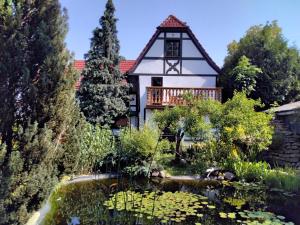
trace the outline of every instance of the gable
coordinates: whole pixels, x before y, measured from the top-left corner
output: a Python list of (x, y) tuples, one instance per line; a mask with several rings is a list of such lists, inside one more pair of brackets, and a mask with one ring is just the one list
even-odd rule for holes
[[(169, 16), (157, 29), (157, 30), (148, 43), (138, 58), (135, 64), (129, 72), (129, 75), (167, 75), (171, 74), (184, 75), (203, 75), (205, 76), (210, 75), (215, 76), (219, 75), (220, 71), (219, 67), (216, 65), (206, 52), (188, 26), (173, 16)], [(179, 51), (175, 52), (179, 55), (170, 57), (169, 52), (166, 51), (169, 47), (168, 42), (177, 42), (176, 46), (179, 46)]]

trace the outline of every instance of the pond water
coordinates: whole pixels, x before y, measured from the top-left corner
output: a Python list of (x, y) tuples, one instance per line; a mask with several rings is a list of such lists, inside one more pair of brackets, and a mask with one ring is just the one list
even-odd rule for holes
[(133, 181), (135, 180), (105, 179), (107, 180), (90, 181), (68, 184), (55, 191), (51, 198), (52, 204), (51, 212), (47, 215), (44, 225), (62, 225), (71, 224), (98, 225), (145, 225), (164, 224), (173, 225), (229, 224), (300, 224), (300, 195), (288, 193), (278, 190), (268, 190), (264, 187), (253, 184), (229, 183), (223, 183), (208, 181), (186, 181), (180, 180), (156, 179), (149, 181), (145, 180)]

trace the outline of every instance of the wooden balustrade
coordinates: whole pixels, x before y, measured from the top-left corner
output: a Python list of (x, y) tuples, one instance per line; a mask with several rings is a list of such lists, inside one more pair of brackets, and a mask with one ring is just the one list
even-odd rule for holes
[(184, 88), (162, 87), (146, 87), (147, 91), (147, 106), (155, 107), (156, 106), (167, 106), (184, 105), (186, 104), (186, 100), (184, 98), (185, 95), (190, 94), (195, 98), (198, 99), (212, 99), (216, 100), (221, 101), (221, 88)]

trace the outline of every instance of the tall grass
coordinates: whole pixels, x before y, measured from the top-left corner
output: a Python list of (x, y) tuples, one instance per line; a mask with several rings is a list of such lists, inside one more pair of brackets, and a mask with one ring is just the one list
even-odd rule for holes
[(290, 168), (284, 168), (286, 169), (281, 168), (277, 168), (275, 169), (269, 170), (267, 174), (264, 178), (264, 183), (270, 187), (274, 188), (278, 188), (289, 191), (300, 191), (300, 176), (298, 175), (297, 175), (296, 171)]
[(300, 191), (300, 177), (297, 173), (295, 169), (289, 168), (279, 168), (279, 167), (271, 169), (268, 163), (264, 162), (256, 162), (238, 161), (234, 161), (225, 165), (226, 167), (234, 171), (239, 179), (246, 180), (244, 181), (251, 182), (255, 181), (257, 182), (261, 182), (271, 188), (277, 188), (282, 189), (286, 191)]

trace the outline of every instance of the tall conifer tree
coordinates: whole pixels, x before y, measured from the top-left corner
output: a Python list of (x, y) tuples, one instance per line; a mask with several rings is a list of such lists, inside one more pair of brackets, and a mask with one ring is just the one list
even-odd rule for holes
[(89, 52), (85, 55), (86, 65), (82, 73), (83, 77), (78, 95), (80, 102), (80, 107), (89, 122), (96, 124), (106, 125), (104, 124), (112, 125), (118, 117), (125, 115), (128, 109), (126, 102), (129, 100), (128, 93), (128, 86), (124, 81), (126, 77), (120, 73), (119, 66), (120, 57), (119, 54), (119, 42), (117, 38), (116, 19), (114, 15), (115, 9), (112, 0), (108, 0), (104, 14), (100, 19), (100, 29), (98, 26), (94, 31)]
[(63, 144), (72, 138), (67, 135), (74, 133), (75, 118), (80, 119), (76, 110), (74, 85), (78, 75), (73, 69), (70, 55), (65, 46), (64, 40), (67, 32), (66, 15), (62, 11), (58, 0), (30, 0), (12, 1), (0, 0), (0, 17), (0, 86), (0, 169), (0, 224), (26, 224), (30, 213), (38, 208), (40, 203), (46, 198), (57, 181), (60, 174), (64, 172), (58, 163), (64, 156), (67, 147)]

